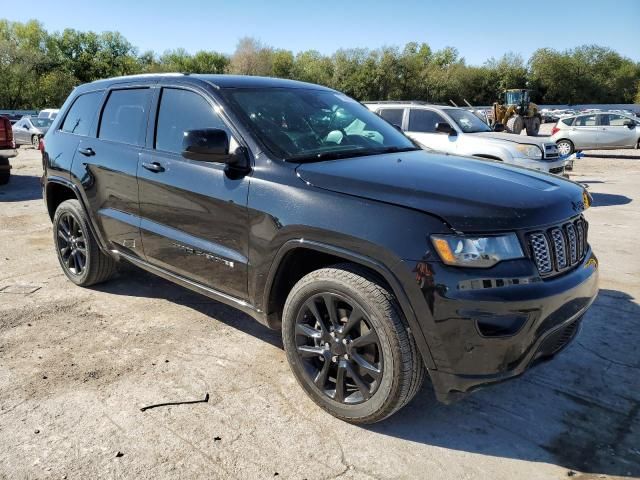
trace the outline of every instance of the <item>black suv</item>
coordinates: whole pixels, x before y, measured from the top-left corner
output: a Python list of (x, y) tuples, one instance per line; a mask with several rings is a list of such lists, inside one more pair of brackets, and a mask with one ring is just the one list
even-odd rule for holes
[(553, 176), (498, 163), (424, 152), (391, 125), (354, 100), (334, 90), (298, 82), (256, 77), (172, 74), (115, 78), (82, 85), (74, 90), (43, 140), (44, 196), (54, 227), (54, 241), (59, 261), (69, 280), (84, 287), (109, 279), (123, 260), (239, 309), (271, 328), (280, 329), (290, 366), (301, 385), (316, 403), (337, 417), (357, 424), (381, 421), (407, 404), (420, 388), (427, 369), (438, 399), (447, 403), (480, 386), (516, 376), (538, 360), (556, 353), (576, 335), (581, 318), (597, 294), (597, 262), (587, 242), (587, 224), (581, 213), (591, 200), (581, 185)]

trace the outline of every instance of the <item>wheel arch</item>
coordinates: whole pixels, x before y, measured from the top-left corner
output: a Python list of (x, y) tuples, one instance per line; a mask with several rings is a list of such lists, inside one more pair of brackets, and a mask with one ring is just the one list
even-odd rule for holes
[(425, 365), (429, 369), (435, 369), (435, 364), (427, 342), (410, 301), (399, 280), (388, 267), (374, 259), (341, 247), (303, 239), (293, 239), (288, 241), (280, 248), (273, 261), (268, 273), (263, 294), (263, 300), (268, 326), (275, 329), (281, 328), (281, 318), (282, 308), (289, 292), (295, 283), (306, 274), (318, 269), (345, 262), (352, 263), (366, 269), (372, 276), (393, 293), (409, 326), (409, 332), (415, 340)]
[(49, 177), (45, 183), (44, 194), (45, 202), (50, 219), (53, 221), (56, 210), (61, 203), (67, 200), (74, 199), (79, 201), (81, 207), (87, 215), (89, 227), (97, 242), (100, 249), (104, 252), (109, 253), (106, 247), (102, 237), (95, 225), (93, 217), (90, 213), (80, 192), (77, 186), (67, 179), (56, 177)]

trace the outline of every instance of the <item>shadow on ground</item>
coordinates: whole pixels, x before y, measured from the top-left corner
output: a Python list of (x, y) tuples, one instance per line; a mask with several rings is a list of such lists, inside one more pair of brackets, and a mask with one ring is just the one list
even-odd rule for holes
[(0, 186), (0, 202), (19, 202), (38, 199), (42, 199), (42, 189), (40, 183), (40, 177), (31, 175), (22, 175), (12, 174), (10, 178), (10, 183)]
[(598, 152), (599, 153), (584, 154), (583, 156), (586, 158), (599, 158), (612, 159), (633, 160), (640, 160), (640, 155), (636, 154), (620, 154), (614, 153), (610, 154)]
[[(640, 476), (640, 355), (636, 346), (640, 343), (640, 307), (630, 295), (611, 290), (603, 290), (583, 321), (582, 328), (576, 340), (553, 359), (538, 366), (517, 379), (479, 391), (459, 402), (449, 406), (437, 404), (428, 382), (412, 403), (386, 421), (366, 428), (370, 431), (425, 444), (477, 454), (556, 464), (569, 470), (595, 474)], [(280, 334), (263, 327), (245, 314), (133, 267), (127, 268), (119, 279), (99, 286), (99, 290), (113, 294), (167, 299), (196, 310), (282, 349)]]
[(631, 203), (632, 199), (628, 197), (623, 195), (602, 193), (591, 193), (593, 200), (592, 207), (599, 207), (610, 206), (625, 205)]

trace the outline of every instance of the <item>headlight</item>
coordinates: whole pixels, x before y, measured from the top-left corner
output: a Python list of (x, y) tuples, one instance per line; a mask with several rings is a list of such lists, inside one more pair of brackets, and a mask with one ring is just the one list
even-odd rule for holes
[(505, 235), (491, 236), (431, 235), (433, 244), (444, 264), (451, 265), (478, 268), (488, 268), (503, 260), (515, 259), (524, 257), (520, 243), (515, 233), (510, 233)]
[(534, 145), (520, 144), (516, 146), (516, 150), (522, 154), (526, 157), (536, 159), (542, 159), (542, 152), (540, 148)]

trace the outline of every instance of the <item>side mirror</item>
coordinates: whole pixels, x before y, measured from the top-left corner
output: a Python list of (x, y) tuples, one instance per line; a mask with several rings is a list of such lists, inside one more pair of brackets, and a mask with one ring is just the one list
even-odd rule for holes
[(626, 119), (625, 121), (624, 119), (623, 125), (624, 125), (631, 129), (634, 128), (635, 128), (636, 124), (637, 123), (630, 119)]
[(224, 130), (210, 128), (212, 129), (206, 129), (190, 130), (184, 133), (182, 144), (182, 156), (189, 159), (202, 161), (226, 163), (226, 160), (229, 155), (229, 137)]
[(436, 132), (441, 133), (448, 134), (446, 135), (456, 136), (457, 134), (456, 130), (448, 123), (446, 122), (440, 122), (436, 123), (435, 128)]
[(502, 132), (506, 129), (505, 128), (504, 124), (500, 123), (496, 123), (493, 127), (493, 131), (498, 132)]
[(182, 156), (192, 160), (223, 163), (227, 166), (226, 170), (227, 174), (233, 177), (241, 176), (250, 170), (247, 151), (245, 147), (239, 146), (232, 152), (230, 152), (230, 140), (226, 131), (219, 129), (210, 128), (206, 129), (191, 130), (184, 133), (182, 145)]

